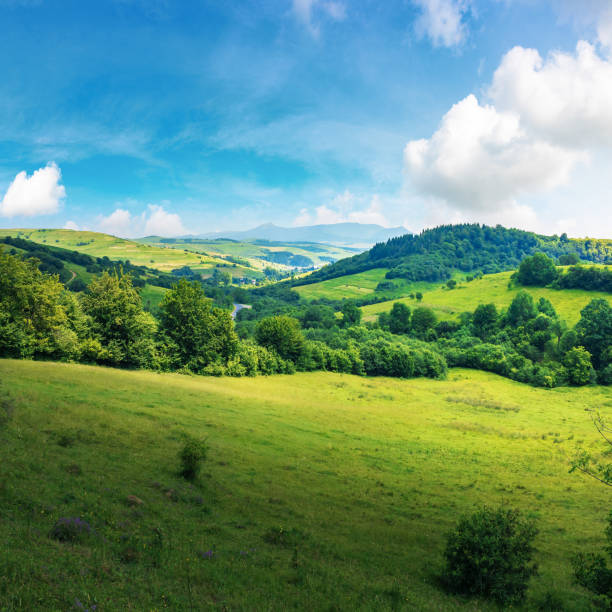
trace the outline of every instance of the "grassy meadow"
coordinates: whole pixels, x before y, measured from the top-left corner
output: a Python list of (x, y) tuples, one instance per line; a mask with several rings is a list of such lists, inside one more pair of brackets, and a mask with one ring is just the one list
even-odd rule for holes
[[(354, 299), (362, 298), (374, 293), (378, 283), (385, 281), (385, 275), (389, 269), (378, 268), (363, 272), (344, 276), (316, 283), (296, 287), (293, 289), (306, 299), (320, 299), (324, 298), (338, 300), (345, 298)], [(402, 279), (393, 279), (392, 282), (396, 285), (397, 289), (390, 292), (381, 292), (379, 295), (391, 298), (404, 296), (413, 291), (424, 291), (438, 286), (437, 284), (425, 282), (409, 283)]]
[[(164, 271), (169, 271), (185, 266), (205, 273), (217, 265), (228, 266), (227, 262), (220, 258), (179, 248), (146, 244), (97, 232), (56, 229), (1, 229), (0, 235), (19, 237), (50, 246), (55, 246), (73, 250), (97, 257), (107, 257), (112, 260), (127, 260), (136, 265), (142, 265)], [(234, 276), (250, 276), (257, 275), (256, 271), (240, 266), (228, 268)]]
[[(577, 444), (599, 445), (588, 410), (612, 411), (612, 389), (600, 387), (536, 389), (481, 372), (453, 369), (446, 381), (367, 378), (327, 373), (236, 379), (195, 377), (46, 362), (0, 360), (1, 395), (14, 398), (0, 423), (0, 610), (132, 609), (327, 610), (494, 610), (492, 603), (450, 597), (436, 583), (446, 534), (460, 515), (484, 504), (516, 506), (538, 520), (540, 532), (536, 542), (540, 575), (532, 580), (525, 609), (536, 609), (549, 592), (564, 601), (564, 610), (590, 610), (589, 598), (572, 580), (570, 558), (575, 552), (599, 548), (609, 506), (609, 491), (602, 485), (567, 470)], [(177, 454), (187, 434), (208, 440), (209, 454), (200, 476), (192, 485), (179, 476)], [(82, 517), (94, 530), (76, 544), (56, 541), (48, 535), (60, 517)]]
[(160, 246), (168, 245), (174, 248), (198, 252), (205, 252), (215, 256), (231, 256), (245, 259), (257, 268), (262, 269), (268, 266), (286, 268), (279, 264), (272, 264), (262, 259), (269, 252), (290, 252), (295, 255), (300, 255), (310, 258), (317, 267), (322, 266), (329, 262), (329, 258), (337, 260), (354, 255), (357, 250), (326, 244), (273, 242), (263, 241), (240, 241), (225, 239), (199, 239), (195, 238), (183, 239), (163, 239), (155, 236), (137, 240), (145, 244)]
[[(609, 294), (600, 292), (579, 290), (559, 290), (537, 287), (524, 287), (516, 286), (509, 288), (508, 283), (513, 272), (504, 272), (496, 274), (486, 275), (469, 283), (458, 281), (458, 286), (450, 291), (444, 284), (430, 285), (429, 289), (417, 288), (424, 296), (419, 305), (430, 307), (434, 310), (440, 319), (454, 318), (462, 312), (474, 310), (481, 303), (494, 303), (499, 308), (506, 308), (520, 290), (525, 290), (535, 298), (544, 297), (550, 300), (558, 313), (568, 324), (573, 325), (579, 320), (581, 310), (593, 299), (602, 297), (612, 302)], [(364, 320), (375, 320), (379, 313), (390, 311), (394, 301), (399, 301), (411, 306), (417, 305), (416, 300), (405, 297), (398, 300), (392, 300), (362, 307)]]

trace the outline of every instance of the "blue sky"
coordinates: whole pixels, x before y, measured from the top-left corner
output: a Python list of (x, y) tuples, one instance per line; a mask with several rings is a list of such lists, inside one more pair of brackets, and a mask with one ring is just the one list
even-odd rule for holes
[(169, 235), (245, 228), (267, 222), (289, 225), (345, 221), (373, 222), (415, 230), (449, 221), (497, 222), (544, 232), (612, 237), (609, 191), (612, 135), (612, 11), (609, 0), (569, 0), (285, 0), (232, 3), (159, 0), (0, 0), (0, 227), (77, 227), (133, 236), (154, 233)]

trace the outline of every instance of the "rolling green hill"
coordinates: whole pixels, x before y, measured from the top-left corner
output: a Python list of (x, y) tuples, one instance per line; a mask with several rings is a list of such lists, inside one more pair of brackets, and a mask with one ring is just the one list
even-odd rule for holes
[(519, 291), (524, 290), (530, 293), (535, 298), (544, 297), (550, 300), (558, 314), (570, 325), (574, 325), (580, 317), (580, 311), (593, 299), (602, 297), (612, 302), (612, 296), (607, 293), (579, 290), (561, 290), (539, 287), (508, 286), (512, 272), (502, 272), (502, 273), (486, 275), (470, 282), (460, 282), (455, 289), (449, 290), (445, 284), (431, 284), (416, 290), (422, 291), (424, 297), (420, 303), (408, 297), (404, 297), (398, 300), (391, 300), (361, 307), (365, 321), (374, 320), (379, 313), (390, 311), (395, 301), (399, 301), (411, 306), (420, 305), (432, 308), (440, 319), (454, 318), (463, 312), (472, 311), (480, 304), (493, 303), (499, 308), (507, 307)]
[(112, 260), (127, 260), (136, 265), (142, 265), (164, 271), (169, 271), (186, 266), (206, 274), (216, 266), (227, 267), (233, 276), (262, 277), (261, 273), (255, 270), (228, 262), (223, 259), (182, 249), (145, 244), (97, 232), (80, 231), (57, 229), (0, 229), (0, 236), (19, 237), (49, 246), (55, 246), (73, 250), (97, 257), (107, 257)]
[[(589, 610), (589, 598), (572, 580), (571, 555), (599, 547), (609, 506), (609, 490), (585, 477), (568, 474), (568, 462), (577, 443), (600, 448), (587, 409), (612, 411), (612, 391), (603, 387), (539, 390), (480, 372), (454, 370), (446, 381), (378, 379), (319, 373), (249, 379), (205, 378), (43, 362), (0, 360), (2, 391), (0, 439), (0, 609), (7, 609), (191, 609), (324, 609), (495, 610), (488, 603), (458, 599), (444, 593), (436, 582), (446, 534), (460, 515), (484, 504), (517, 506), (539, 522), (536, 544), (540, 575), (532, 580), (525, 609), (537, 609), (548, 593), (561, 600), (567, 610)], [(193, 486), (179, 476), (177, 454), (187, 434), (208, 440), (209, 454), (202, 474)], [(80, 517), (92, 531), (74, 543), (57, 541), (49, 535), (59, 518)]]
[(354, 254), (359, 250), (325, 244), (277, 242), (262, 240), (239, 241), (230, 239), (162, 238), (154, 236), (137, 240), (141, 243), (159, 246), (169, 246), (179, 249), (184, 249), (195, 252), (202, 252), (221, 257), (227, 256), (245, 259), (256, 268), (261, 269), (271, 265), (286, 268), (298, 267), (307, 268), (314, 266), (319, 267)]
[(374, 269), (388, 268), (387, 278), (411, 281), (445, 281), (458, 272), (466, 273), (477, 271), (487, 274), (516, 269), (525, 256), (540, 252), (556, 258), (562, 255), (577, 254), (582, 260), (598, 263), (612, 263), (612, 240), (571, 239), (566, 236), (547, 236), (515, 229), (508, 229), (501, 226), (492, 227), (476, 224), (463, 224), (442, 226), (423, 231), (418, 235), (411, 234), (391, 239), (385, 243), (378, 244), (368, 251), (325, 267), (306, 278), (299, 280), (296, 284), (308, 284)]

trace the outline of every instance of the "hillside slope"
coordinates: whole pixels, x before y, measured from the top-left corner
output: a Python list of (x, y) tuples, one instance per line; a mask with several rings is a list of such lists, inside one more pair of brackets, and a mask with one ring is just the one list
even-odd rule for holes
[(559, 290), (543, 287), (508, 286), (513, 272), (503, 272), (484, 276), (469, 282), (460, 282), (455, 289), (449, 290), (444, 284), (432, 285), (421, 289), (424, 298), (419, 302), (406, 296), (399, 299), (395, 299), (364, 306), (362, 312), (366, 321), (374, 320), (380, 312), (389, 312), (396, 300), (411, 307), (424, 306), (432, 308), (440, 319), (456, 318), (461, 312), (472, 312), (480, 304), (494, 303), (500, 309), (507, 308), (519, 291), (528, 291), (536, 300), (542, 296), (550, 301), (561, 318), (571, 326), (575, 325), (579, 319), (581, 310), (593, 299), (602, 298), (607, 299), (612, 305), (612, 296), (608, 293), (580, 290)]
[(361, 272), (377, 268), (388, 268), (387, 279), (400, 278), (410, 281), (442, 281), (450, 278), (455, 271), (492, 273), (516, 269), (524, 257), (539, 251), (555, 258), (564, 254), (577, 253), (581, 259), (598, 263), (612, 263), (612, 240), (570, 239), (565, 236), (546, 236), (520, 230), (474, 224), (442, 226), (424, 231), (418, 235), (407, 235), (391, 239), (385, 243), (379, 243), (368, 251), (325, 267), (296, 283), (301, 285)]
[[(169, 271), (186, 266), (196, 270), (204, 272), (218, 265), (224, 267), (230, 265), (225, 260), (202, 253), (197, 253), (181, 249), (145, 244), (97, 232), (67, 230), (59, 229), (0, 229), (0, 236), (19, 237), (49, 246), (55, 246), (76, 251), (96, 257), (107, 257), (112, 260), (129, 260), (132, 264), (145, 266), (164, 271)], [(256, 271), (237, 265), (234, 275), (262, 275)]]
[(198, 252), (205, 252), (213, 256), (229, 256), (233, 258), (247, 259), (254, 267), (262, 269), (271, 265), (286, 268), (305, 268), (318, 267), (353, 255), (357, 250), (338, 246), (315, 243), (299, 243), (277, 242), (265, 240), (249, 240), (186, 238), (162, 238), (158, 236), (151, 236), (138, 240), (138, 242)]
[[(589, 609), (588, 599), (572, 580), (570, 556), (600, 544), (609, 499), (606, 488), (566, 471), (576, 440), (599, 445), (586, 409), (608, 410), (612, 404), (608, 388), (538, 390), (479, 372), (455, 370), (447, 381), (375, 379), (320, 373), (250, 379), (204, 378), (42, 362), (0, 360), (0, 379), (3, 385), (3, 417), (0, 432), (0, 603), (2, 609), (177, 609), (333, 609), (494, 610), (488, 603), (457, 599), (438, 589), (435, 574), (440, 565), (445, 535), (460, 515), (484, 503), (516, 505), (538, 520), (540, 531), (536, 543), (540, 574), (531, 582), (527, 609), (536, 609), (549, 591), (571, 610)], [(177, 454), (187, 434), (206, 439), (210, 449), (202, 475), (192, 486), (178, 476)], [(74, 543), (58, 541), (49, 536), (55, 522), (61, 518), (80, 517), (93, 531)]]

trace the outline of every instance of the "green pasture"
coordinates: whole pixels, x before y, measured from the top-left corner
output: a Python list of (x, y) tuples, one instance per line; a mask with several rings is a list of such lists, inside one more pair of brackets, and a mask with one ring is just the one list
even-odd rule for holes
[[(570, 560), (574, 553), (599, 548), (610, 503), (608, 488), (567, 470), (577, 444), (601, 447), (587, 410), (612, 411), (612, 390), (603, 387), (537, 389), (481, 372), (454, 369), (446, 381), (368, 378), (322, 373), (240, 379), (194, 377), (45, 362), (0, 360), (4, 414), (0, 426), (0, 610), (134, 609), (145, 610), (495, 610), (490, 603), (456, 598), (443, 592), (437, 580), (446, 535), (461, 514), (487, 504), (516, 506), (538, 521), (537, 556), (541, 574), (532, 580), (525, 609), (536, 610), (548, 593), (563, 601), (565, 610), (590, 610), (589, 596), (573, 582)], [(179, 476), (177, 455), (187, 435), (205, 439), (210, 451), (201, 475), (192, 485)], [(59, 542), (48, 535), (60, 517), (82, 517), (95, 531), (76, 543)]]
[[(389, 279), (397, 288), (391, 291), (375, 292), (378, 283), (389, 280), (384, 277), (389, 270), (385, 268), (379, 268), (344, 276), (294, 288), (304, 299), (319, 299), (323, 298), (339, 300), (346, 298), (358, 299), (374, 294), (389, 299), (394, 299), (409, 295), (414, 292), (424, 292), (438, 287), (439, 283), (426, 282), (422, 281), (416, 282), (409, 282), (401, 278)], [(460, 275), (453, 276), (459, 281)]]
[[(216, 264), (227, 265), (223, 260), (204, 254), (194, 253), (188, 250), (140, 243), (97, 232), (67, 230), (61, 229), (17, 229), (7, 230), (1, 229), (0, 235), (16, 236), (50, 246), (55, 246), (73, 250), (97, 257), (107, 257), (112, 260), (127, 260), (136, 265), (142, 265), (164, 271), (168, 271), (185, 266), (202, 271), (211, 270)], [(240, 268), (241, 272), (246, 269)]]
[(140, 291), (143, 307), (150, 311), (156, 311), (158, 308), (167, 290), (167, 289), (160, 287), (147, 284)]
[(364, 320), (375, 320), (380, 313), (390, 311), (394, 302), (399, 301), (412, 307), (419, 305), (432, 308), (440, 319), (454, 318), (462, 312), (474, 310), (479, 304), (494, 303), (499, 308), (506, 308), (520, 290), (525, 290), (535, 298), (544, 297), (550, 300), (558, 313), (568, 324), (573, 325), (580, 319), (580, 312), (592, 299), (603, 297), (612, 302), (609, 294), (600, 292), (580, 290), (558, 290), (536, 287), (508, 287), (512, 271), (484, 276), (470, 282), (461, 281), (459, 276), (457, 288), (451, 290), (441, 284), (422, 290), (423, 298), (420, 303), (407, 297), (366, 306), (362, 308)]
[(165, 240), (159, 237), (155, 236), (141, 239), (137, 242), (151, 245), (162, 246), (166, 245), (178, 249), (184, 249), (195, 252), (202, 252), (221, 257), (230, 256), (239, 257), (247, 260), (258, 269), (262, 269), (268, 266), (283, 267), (260, 259), (265, 256), (267, 251), (288, 251), (295, 255), (302, 255), (310, 258), (315, 266), (322, 266), (329, 262), (324, 258), (333, 258), (337, 260), (355, 255), (355, 250), (327, 244), (295, 243), (252, 241), (237, 241), (225, 239), (198, 239), (194, 238)]

